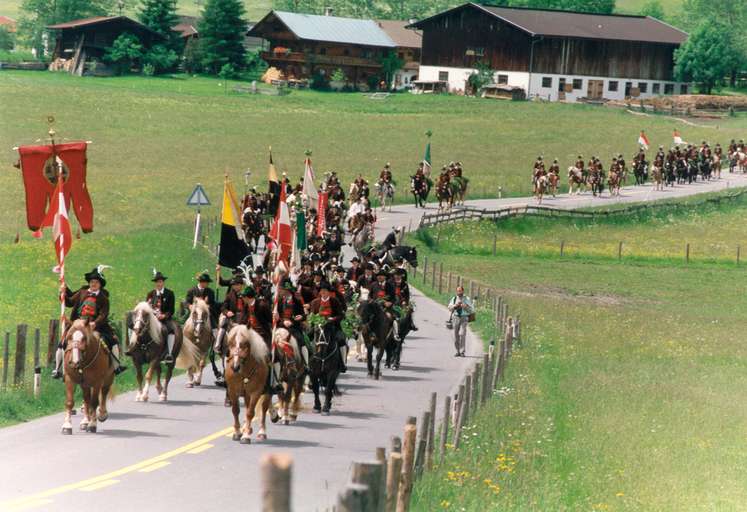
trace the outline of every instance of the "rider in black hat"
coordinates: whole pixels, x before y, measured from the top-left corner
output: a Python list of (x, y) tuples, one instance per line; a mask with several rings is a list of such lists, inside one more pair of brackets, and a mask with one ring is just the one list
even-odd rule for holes
[(146, 301), (150, 305), (159, 321), (163, 324), (167, 332), (167, 350), (163, 360), (165, 363), (170, 364), (174, 362), (174, 356), (173, 352), (175, 339), (175, 331), (176, 325), (173, 319), (175, 311), (175, 296), (172, 290), (165, 288), (165, 282), (168, 278), (159, 271), (154, 271), (152, 281), (155, 287), (146, 295)]

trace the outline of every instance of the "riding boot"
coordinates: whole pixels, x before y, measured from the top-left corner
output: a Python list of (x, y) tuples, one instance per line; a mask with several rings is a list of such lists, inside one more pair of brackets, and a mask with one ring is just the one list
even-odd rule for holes
[(167, 339), (167, 352), (163, 360), (167, 364), (173, 364), (174, 360), (173, 352), (175, 340), (175, 334), (168, 334)]
[(127, 370), (127, 367), (121, 364), (119, 358), (119, 345), (114, 345), (111, 350), (110, 354), (114, 367), (114, 372), (116, 376)]
[(307, 369), (309, 368), (309, 358), (308, 347), (304, 344), (301, 348), (301, 353), (304, 364)]
[(395, 340), (398, 341), (403, 341), (400, 339), (399, 332), (399, 320), (395, 317), (393, 324), (393, 335)]
[(280, 393), (283, 389), (279, 377), (281, 371), (281, 367), (280, 363), (274, 362), (272, 365), (270, 374), (271, 390), (274, 393)]
[(347, 372), (347, 368), (346, 361), (347, 359), (348, 347), (346, 343), (339, 347), (341, 366), (340, 372), (342, 373), (346, 373)]
[(215, 342), (213, 347), (214, 351), (216, 354), (220, 354), (222, 351), (222, 345), (223, 339), (225, 336), (225, 329), (221, 328), (217, 331), (217, 335), (215, 337)]
[(63, 366), (64, 350), (62, 347), (58, 347), (55, 354), (55, 367), (51, 374), (52, 378), (57, 379), (61, 379), (63, 376)]

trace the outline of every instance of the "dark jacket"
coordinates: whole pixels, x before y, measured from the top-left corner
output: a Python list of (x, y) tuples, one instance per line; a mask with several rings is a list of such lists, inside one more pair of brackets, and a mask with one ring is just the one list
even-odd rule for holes
[(244, 304), (241, 298), (238, 297), (238, 293), (231, 288), (227, 293), (225, 298), (221, 306), (220, 311), (222, 314), (226, 314), (229, 311), (233, 312), (235, 315), (239, 315), (244, 309)]
[[(89, 322), (94, 321), (96, 326), (96, 330), (103, 328), (108, 328), (109, 305), (108, 292), (102, 288), (95, 297), (96, 310), (94, 319), (87, 319)], [(83, 302), (88, 296), (88, 286), (84, 286), (74, 292), (67, 288), (65, 292), (65, 306), (72, 308), (70, 319), (73, 321), (80, 319), (81, 315), (80, 309)]]
[(147, 295), (146, 300), (151, 306), (153, 309), (158, 311), (164, 315), (164, 321), (170, 320), (173, 316), (175, 312), (175, 295), (170, 289), (164, 288), (160, 297), (158, 297), (155, 289), (150, 291)]
[(236, 320), (238, 323), (246, 325), (258, 332), (268, 344), (271, 338), (272, 318), (271, 308), (268, 301), (261, 299), (257, 299), (252, 307), (246, 304), (243, 305), (243, 309)]
[(370, 292), (370, 298), (374, 300), (382, 299), (393, 302), (394, 300), (394, 287), (390, 281), (385, 281), (382, 286), (377, 280), (371, 284), (369, 288)]
[(316, 314), (320, 314), (327, 317), (328, 321), (339, 324), (339, 322), (343, 319), (344, 311), (340, 302), (334, 295), (330, 295), (329, 300), (329, 309), (325, 311), (323, 307), (323, 303), (321, 297), (319, 297), (313, 300), (310, 305), (310, 312)]
[(205, 300), (210, 308), (212, 324), (217, 325), (218, 307), (216, 303), (215, 294), (214, 290), (208, 287), (201, 290), (198, 286), (196, 286), (187, 291), (186, 300), (187, 304), (192, 305), (195, 298), (201, 298)]
[(410, 298), (410, 294), (409, 285), (403, 280), (399, 285), (396, 283), (392, 283), (393, 291), (393, 295), (397, 300), (393, 301), (400, 304), (409, 304)]

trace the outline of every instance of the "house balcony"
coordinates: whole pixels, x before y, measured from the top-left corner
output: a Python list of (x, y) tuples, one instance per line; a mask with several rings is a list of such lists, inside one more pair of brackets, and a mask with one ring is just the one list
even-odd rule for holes
[(342, 56), (335, 56), (316, 54), (312, 54), (310, 59), (307, 62), (307, 54), (302, 52), (279, 52), (265, 51), (260, 55), (264, 60), (268, 62), (303, 63), (338, 66), (366, 67), (371, 68), (380, 68), (381, 64), (377, 61), (358, 57)]

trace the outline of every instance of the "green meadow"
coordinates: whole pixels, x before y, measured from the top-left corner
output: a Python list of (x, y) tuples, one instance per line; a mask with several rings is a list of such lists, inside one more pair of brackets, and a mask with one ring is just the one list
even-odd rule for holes
[[(683, 237), (709, 247), (732, 247), (747, 240), (747, 231), (742, 220), (747, 210), (746, 201), (734, 201), (717, 206), (694, 206), (688, 211), (673, 207), (671, 219), (663, 209), (644, 223), (637, 219), (582, 224), (552, 220), (454, 226), (463, 243), (456, 243), (444, 231), (439, 245), (435, 228), (411, 238), (430, 262), (443, 262), (444, 268), (497, 290), (522, 317), (523, 346), (516, 351), (501, 391), (471, 422), (465, 434), (465, 446), (448, 454), (445, 461), (415, 485), (415, 510), (577, 510), (622, 511), (743, 510), (747, 480), (743, 474), (743, 441), (747, 435), (744, 323), (746, 270), (725, 258), (698, 258), (690, 264), (661, 255), (679, 249)], [(589, 248), (562, 259), (556, 252), (530, 248), (574, 236), (578, 244), (610, 244), (598, 252)], [(640, 242), (621, 263), (607, 253), (623, 235)], [(484, 317), (476, 326), (488, 340), (492, 335)], [(493, 234), (501, 243), (497, 256), (492, 256)]]

